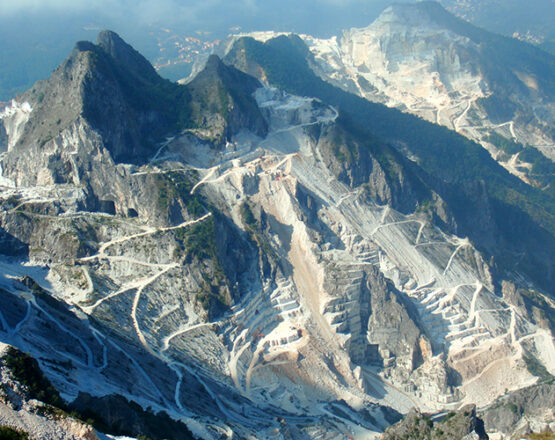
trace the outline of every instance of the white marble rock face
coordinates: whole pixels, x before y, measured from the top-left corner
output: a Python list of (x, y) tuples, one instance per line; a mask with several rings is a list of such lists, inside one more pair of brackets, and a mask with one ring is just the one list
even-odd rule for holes
[[(525, 357), (531, 355), (550, 373), (555, 375), (555, 349), (550, 331), (526, 317), (518, 305), (496, 291), (488, 264), (467, 238), (448, 234), (435, 227), (423, 213), (406, 215), (365, 195), (363, 187), (354, 189), (341, 182), (328, 166), (332, 130), (339, 112), (311, 98), (295, 96), (264, 86), (253, 94), (270, 127), (264, 139), (246, 130), (234, 134), (224, 149), (213, 148), (190, 132), (179, 133), (160, 145), (145, 165), (115, 163), (102, 139), (86, 119), (79, 117), (42, 145), (30, 143), (22, 154), (11, 147), (1, 159), (2, 170), (1, 209), (2, 240), (11, 240), (10, 231), (28, 244), (28, 259), (13, 256), (0, 259), (0, 317), (5, 341), (33, 354), (65, 398), (72, 401), (81, 391), (97, 396), (118, 394), (184, 421), (202, 438), (236, 435), (257, 438), (333, 438), (348, 433), (355, 438), (373, 438), (390, 423), (386, 406), (404, 414), (413, 406), (428, 412), (454, 409), (470, 402), (484, 407), (506, 392), (534, 384), (538, 379), (527, 370)], [(310, 49), (338, 66), (338, 79), (354, 68), (369, 75), (382, 97), (402, 96), (414, 107), (435, 98), (436, 109), (456, 107), (454, 90), (464, 90), (469, 101), (488, 92), (452, 46), (439, 53), (418, 33), (420, 52), (413, 52), (414, 37), (397, 29), (396, 16), (386, 12), (374, 25), (317, 50), (315, 39)], [(219, 245), (229, 243), (226, 269), (233, 282), (222, 282), (222, 268), (211, 258), (189, 258), (188, 233), (212, 227)], [(30, 104), (18, 104), (2, 116), (12, 146), (27, 123), (35, 123)], [(195, 184), (181, 197), (166, 201), (168, 178), (195, 174)], [(184, 201), (197, 193), (218, 210), (190, 213)], [(388, 187), (384, 171), (375, 160), (369, 181), (387, 196)], [(215, 317), (201, 305), (206, 296), (217, 297), (229, 307)], [(400, 37), (389, 43), (375, 36), (384, 28)], [(99, 199), (96, 210), (88, 209), (92, 192)], [(245, 205), (252, 211), (256, 228), (246, 220)], [(407, 70), (417, 62), (422, 75)], [(318, 141), (311, 133), (317, 127), (322, 134)], [(468, 41), (456, 39), (453, 45), (469, 45)], [(275, 422), (277, 416), (285, 418), (290, 425)], [(407, 53), (419, 58), (406, 62)]]

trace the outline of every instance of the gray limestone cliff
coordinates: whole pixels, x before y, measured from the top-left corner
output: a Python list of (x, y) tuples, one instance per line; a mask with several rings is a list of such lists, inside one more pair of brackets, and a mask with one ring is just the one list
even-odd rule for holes
[[(213, 57), (190, 83), (180, 86), (160, 79), (142, 57), (113, 33), (102, 32), (97, 44), (81, 42), (50, 79), (42, 82), (1, 114), (9, 149), (0, 156), (2, 168), (0, 186), (0, 338), (31, 353), (68, 402), (98, 409), (114, 424), (129, 416), (133, 426), (142, 426), (123, 398), (185, 422), (199, 437), (332, 438), (348, 434), (355, 423), (364, 435), (376, 435), (414, 404), (432, 412), (467, 404), (488, 405), (504, 393), (530, 385), (552, 371), (553, 344), (547, 314), (552, 310), (551, 298), (533, 285), (524, 290), (521, 274), (507, 274), (509, 281), (499, 288), (491, 260), (470, 239), (459, 233), (461, 214), (453, 200), (463, 201), (468, 225), (477, 224), (487, 241), (495, 210), (485, 183), (455, 185), (454, 166), (432, 176), (404, 147), (368, 134), (351, 112), (366, 108), (367, 102), (317, 82), (324, 90), (354, 106), (350, 110), (310, 96), (316, 89), (294, 94), (266, 85)], [(480, 148), (411, 117), (413, 132), (439, 134), (458, 149)], [(272, 66), (311, 84), (313, 79), (296, 59), (285, 65), (275, 52)], [(457, 435), (472, 428), (473, 409), (455, 425)], [(384, 127), (406, 116), (388, 109)], [(271, 45), (290, 47), (301, 40), (280, 39)], [(465, 192), (457, 199), (448, 190)], [(126, 408), (112, 413), (119, 401)], [(382, 107), (372, 107), (378, 120)]]
[(415, 410), (411, 410), (404, 420), (388, 428), (380, 438), (382, 440), (402, 440), (406, 439), (421, 440), (486, 440), (489, 438), (484, 429), (484, 422), (476, 416), (476, 408), (472, 405), (468, 405), (455, 412), (448, 413), (445, 417), (438, 422), (434, 422), (428, 417)]

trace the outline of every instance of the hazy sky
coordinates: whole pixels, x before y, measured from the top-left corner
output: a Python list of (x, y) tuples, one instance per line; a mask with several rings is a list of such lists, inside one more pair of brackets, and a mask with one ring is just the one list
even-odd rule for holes
[[(11, 13), (15, 11), (22, 11), (46, 9), (58, 10), (63, 9), (81, 10), (125, 8), (126, 9), (138, 9), (145, 8), (149, 10), (166, 10), (170, 9), (195, 10), (209, 8), (219, 4), (226, 4), (234, 7), (256, 9), (262, 5), (266, 6), (275, 6), (281, 2), (277, 0), (197, 0), (195, 1), (187, 0), (74, 0), (0, 0), (0, 13)], [(326, 5), (331, 5), (344, 6), (357, 2), (357, 0), (320, 0), (317, 2)], [(368, 3), (373, 0), (358, 1), (358, 3)]]
[(34, 14), (90, 14), (95, 17), (105, 17), (124, 21), (143, 24), (164, 23), (171, 25), (206, 27), (218, 29), (235, 25), (250, 27), (256, 26), (260, 29), (267, 29), (281, 25), (295, 27), (298, 32), (313, 30), (320, 26), (324, 29), (329, 28), (330, 19), (337, 23), (336, 28), (341, 28), (359, 17), (363, 20), (357, 25), (368, 24), (391, 0), (201, 0), (24, 0), (0, 0), (0, 19), (15, 15)]
[(90, 11), (103, 12), (113, 15), (119, 15), (123, 12), (147, 19), (169, 18), (179, 16), (183, 17), (198, 18), (207, 12), (217, 10), (222, 12), (230, 10), (244, 13), (255, 14), (265, 10), (275, 9), (279, 10), (284, 3), (297, 6), (290, 12), (301, 11), (308, 6), (320, 6), (324, 8), (328, 7), (344, 9), (352, 9), (355, 4), (360, 8), (374, 4), (384, 4), (383, 0), (298, 0), (294, 2), (282, 0), (145, 0), (0, 0), (0, 14), (6, 15), (24, 12), (54, 11), (63, 12), (85, 12)]
[[(238, 30), (247, 31), (275, 30), (310, 34), (319, 37), (331, 37), (348, 28), (368, 26), (386, 6), (395, 2), (413, 2), (418, 0), (0, 0), (0, 102), (28, 88), (35, 80), (46, 77), (70, 52), (77, 40), (95, 40), (99, 29), (112, 29), (152, 61), (160, 55), (157, 36), (165, 27), (182, 36), (199, 36), (207, 40), (221, 39)], [(445, 5), (455, 5), (473, 8), (477, 12), (476, 23), (491, 30), (511, 35), (515, 30), (534, 28), (554, 34), (552, 22), (554, 0), (440, 0)]]
[(239, 8), (256, 8), (255, 0), (235, 0), (225, 2), (221, 0), (188, 1), (170, 0), (14, 0), (0, 0), (0, 14), (12, 14), (22, 12), (55, 11), (60, 12), (77, 12), (98, 11), (107, 13), (111, 15), (119, 15), (123, 12), (139, 16), (160, 18), (172, 15), (190, 14), (194, 16), (204, 10), (210, 9), (219, 4), (232, 3)]
[(37, 79), (44, 78), (68, 55), (77, 40), (95, 40), (99, 29), (110, 29), (115, 31), (148, 58), (152, 60), (159, 56), (156, 34), (162, 28), (168, 28), (175, 33), (184, 36), (199, 36), (208, 40), (221, 39), (238, 29), (245, 31), (276, 30), (310, 34), (322, 37), (328, 37), (339, 34), (343, 29), (369, 25), (384, 8), (396, 0), (0, 0), (0, 59), (9, 61), (0, 65), (0, 102), (26, 89)]

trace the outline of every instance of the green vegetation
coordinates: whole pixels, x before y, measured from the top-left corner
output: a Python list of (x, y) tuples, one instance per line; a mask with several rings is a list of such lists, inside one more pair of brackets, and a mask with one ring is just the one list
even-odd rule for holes
[(546, 190), (552, 197), (555, 196), (555, 164), (535, 148), (528, 146), (524, 146), (520, 143), (515, 142), (504, 137), (496, 133), (492, 133), (485, 139), (491, 143), (508, 155), (512, 155), (520, 153), (518, 158), (522, 162), (528, 163), (532, 165), (531, 171), (526, 168), (522, 169), (528, 177), (542, 187), (546, 187)]
[[(471, 212), (477, 205), (477, 181), (483, 186), (488, 202), (492, 208), (492, 222), (499, 238), (517, 253), (524, 253), (525, 257), (519, 262), (518, 270), (523, 271), (547, 288), (552, 286), (550, 271), (545, 263), (553, 259), (555, 244), (555, 194), (532, 187), (506, 171), (479, 145), (448, 129), (422, 120), (417, 117), (366, 100), (338, 89), (316, 76), (309, 66), (310, 53), (300, 38), (293, 36), (281, 36), (263, 43), (247, 38), (240, 39), (227, 56), (225, 61), (240, 67), (259, 66), (270, 84), (300, 96), (314, 96), (340, 110), (339, 122), (350, 133), (355, 133), (358, 139), (370, 139), (365, 149), (379, 161), (390, 183), (396, 181), (399, 170), (413, 175), (414, 183), (411, 188), (427, 190), (426, 185), (435, 190), (449, 205), (457, 221), (460, 233), (467, 235), (488, 255), (494, 255), (499, 270), (514, 270), (514, 260), (508, 250), (482, 245), (484, 231), (480, 230)], [(349, 161), (347, 143), (343, 143), (334, 153), (338, 159)], [(417, 157), (418, 167), (403, 156), (405, 148)], [(537, 53), (528, 57), (534, 62), (541, 63)], [(403, 154), (386, 143), (402, 146)], [(530, 153), (526, 147), (520, 154), (526, 159)], [(417, 196), (420, 201), (430, 197), (424, 193)], [(513, 44), (507, 38), (502, 44)]]
[(533, 375), (540, 378), (545, 381), (553, 379), (553, 377), (539, 361), (535, 358), (529, 355), (524, 355), (523, 359), (525, 360), (527, 370)]
[(430, 199), (425, 199), (420, 202), (420, 203), (416, 210), (418, 212), (419, 212), (425, 213), (432, 212), (435, 205), (434, 201)]
[(158, 190), (158, 196), (157, 201), (159, 209), (164, 211), (168, 210), (172, 201), (178, 198), (183, 201), (189, 214), (196, 217), (200, 216), (205, 213), (202, 197), (198, 193), (190, 194), (191, 191), (198, 177), (197, 172), (173, 171), (165, 174), (157, 175), (155, 185)]
[(450, 411), (452, 412), (447, 413), (443, 419), (442, 421), (445, 422), (452, 418), (456, 415), (456, 412)]
[(525, 438), (529, 440), (555, 440), (555, 434), (551, 431), (545, 431), (547, 432), (539, 433), (533, 433), (526, 436)]
[(549, 194), (555, 198), (555, 164), (536, 149), (532, 147), (527, 147), (520, 153), (519, 157), (520, 161), (529, 163), (533, 166), (528, 175), (534, 180), (544, 186), (549, 186)]
[(198, 179), (198, 174), (196, 171), (187, 173), (175, 171), (167, 174), (173, 187), (173, 194), (179, 197), (186, 202), (187, 211), (193, 216), (201, 216), (206, 211), (203, 205), (201, 196), (196, 193), (192, 195), (190, 193), (194, 185)]
[(512, 402), (508, 402), (507, 405), (508, 409), (514, 414), (518, 414), (519, 410), (519, 409), (516, 404), (515, 404)]
[(243, 223), (248, 227), (251, 228), (255, 227), (257, 223), (257, 221), (253, 214), (251, 209), (248, 203), (243, 203), (240, 207), (240, 212)]
[(513, 155), (522, 151), (525, 148), (522, 144), (515, 142), (504, 137), (495, 132), (493, 132), (485, 139), (489, 142), (498, 148), (510, 155)]
[(228, 297), (220, 289), (221, 278), (225, 276), (222, 272), (215, 271), (215, 279), (209, 281), (206, 277), (202, 290), (198, 293), (196, 298), (197, 300), (205, 311), (217, 313), (225, 308), (229, 307), (230, 303)]
[(252, 211), (249, 201), (247, 201), (240, 206), (240, 213), (242, 221), (246, 227), (246, 232), (248, 233), (249, 237), (263, 253), (267, 257), (275, 261), (279, 260), (278, 256), (262, 232), (261, 223), (257, 220)]
[(0, 426), (0, 440), (27, 440), (29, 437), (29, 435), (19, 430), (14, 429), (10, 427), (4, 426)]
[(16, 380), (27, 387), (30, 397), (51, 405), (59, 407), (65, 405), (58, 392), (44, 375), (41, 370), (36, 360), (27, 354), (10, 347), (5, 359), (6, 365), (10, 370)]
[(200, 260), (205, 259), (213, 259), (217, 262), (217, 251), (215, 239), (215, 226), (213, 217), (211, 217), (206, 220), (196, 224), (185, 232), (185, 246), (188, 252), (189, 257), (196, 257)]
[(218, 84), (216, 88), (217, 90), (217, 101), (213, 102), (209, 109), (213, 113), (219, 113), (223, 116), (224, 120), (228, 121), (230, 113), (230, 97), (228, 93), (223, 84)]
[[(178, 229), (175, 232), (177, 240), (181, 243), (182, 248), (178, 253), (185, 252), (185, 263), (192, 263), (196, 260), (201, 261), (206, 260), (210, 260), (212, 264), (208, 267), (204, 265), (200, 266), (203, 272), (204, 282), (201, 289), (197, 294), (197, 299), (205, 311), (212, 310), (212, 306), (216, 306), (216, 309), (229, 306), (229, 299), (223, 292), (224, 288), (227, 284), (227, 279), (224, 271), (220, 263), (216, 242), (216, 228), (214, 219), (218, 214), (213, 212), (213, 215), (207, 219), (190, 227)], [(205, 274), (207, 270), (210, 274)]]

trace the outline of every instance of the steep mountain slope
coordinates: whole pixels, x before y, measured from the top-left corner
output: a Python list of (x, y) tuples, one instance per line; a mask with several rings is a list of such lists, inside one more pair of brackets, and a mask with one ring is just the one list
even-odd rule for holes
[[(535, 147), (550, 159), (554, 160), (554, 139), (555, 57), (525, 43), (486, 32), (452, 16), (436, 2), (420, 2), (416, 4), (394, 5), (388, 8), (367, 28), (351, 29), (336, 37), (326, 40), (302, 36), (311, 53), (308, 58), (315, 73), (328, 82), (371, 101), (384, 103), (388, 106), (398, 108), (454, 130), (482, 144), (503, 166), (523, 180), (553, 193), (553, 174), (555, 165), (529, 146)], [(254, 33), (254, 38), (267, 40), (271, 35)]]
[[(517, 271), (535, 280), (550, 291), (552, 285), (555, 220), (555, 204), (551, 195), (524, 184), (497, 165), (483, 149), (448, 130), (423, 122), (419, 119), (362, 99), (338, 89), (318, 78), (310, 68), (307, 60), (308, 50), (300, 38), (281, 36), (262, 43), (247, 37), (236, 40), (229, 49), (225, 60), (241, 69), (293, 93), (318, 97), (329, 104), (338, 106), (349, 128), (367, 139), (381, 138), (395, 146), (412, 160), (396, 155), (406, 168), (414, 168), (413, 160), (419, 164), (421, 177), (450, 205), (450, 211), (455, 215), (454, 230), (469, 237), (482, 251), (495, 258), (502, 277), (504, 271)], [(435, 207), (435, 202), (428, 197), (419, 202), (427, 207)], [(447, 226), (445, 215), (436, 224)], [(407, 207), (393, 206), (398, 209), (406, 211)]]
[[(79, 439), (98, 440), (97, 434), (91, 426), (72, 417), (58, 408), (50, 405), (56, 398), (60, 400), (51, 384), (40, 373), (38, 367), (22, 354), (11, 347), (1, 344), (0, 349), (0, 371), (2, 386), (0, 394), (0, 426), (10, 428), (21, 435), (17, 437), (13, 432), (11, 437), (4, 431), (0, 431), (1, 438), (26, 440), (30, 434), (32, 438), (70, 440)], [(37, 398), (40, 391), (43, 392), (38, 400)]]
[(410, 412), (403, 421), (387, 429), (385, 433), (379, 438), (382, 440), (400, 440), (404, 439), (425, 440), (460, 440), (467, 439), (488, 440), (489, 438), (485, 432), (483, 421), (476, 417), (476, 408), (470, 405), (460, 409), (457, 413), (452, 412), (441, 421), (434, 423), (430, 418), (423, 415), (414, 410)]
[[(72, 440), (106, 440), (118, 438), (104, 433), (108, 432), (114, 435), (139, 435), (139, 438), (162, 437), (169, 439), (189, 440), (195, 438), (184, 424), (172, 420), (165, 414), (154, 415), (120, 396), (116, 397), (118, 413), (109, 412), (109, 405), (98, 405), (107, 398), (96, 401), (92, 398), (86, 399), (78, 406), (65, 404), (57, 391), (41, 371), (36, 360), (12, 347), (2, 344), (0, 348), (0, 370), (2, 386), (0, 393), (0, 426), (12, 430), (7, 432), (0, 429), (1, 438), (13, 440), (19, 439)], [(17, 437), (14, 432), (20, 433)]]
[[(536, 383), (541, 375), (553, 375), (552, 299), (533, 283), (552, 279), (551, 272), (539, 277), (523, 263), (518, 271), (494, 269), (474, 243), (494, 242), (502, 252), (499, 231), (514, 219), (502, 219), (486, 184), (471, 186), (465, 172), (451, 176), (454, 166), (433, 176), (427, 146), (401, 137), (424, 158), (419, 164), (405, 158), (385, 135), (400, 119), (424, 137), (438, 135), (431, 148), (440, 149), (445, 141), (462, 156), (486, 161), (482, 169), (516, 195), (537, 195), (530, 205), (544, 210), (545, 195), (506, 173), (478, 146), (446, 130), (348, 94), (310, 76), (304, 56), (285, 58), (303, 47), (299, 39), (284, 39), (264, 45), (245, 39), (229, 53), (228, 61), (276, 84), (276, 77), (301, 97), (267, 86), (212, 57), (197, 77), (183, 87), (162, 81), (145, 66), (142, 59), (113, 33), (101, 33), (98, 44), (82, 43), (55, 73), (3, 113), (8, 149), (2, 156), (0, 316), (2, 341), (32, 353), (65, 400), (78, 409), (91, 408), (118, 419), (121, 397), (184, 422), (201, 438), (331, 439), (347, 435), (357, 439), (375, 436), (414, 406), (431, 412), (468, 404), (486, 405), (505, 392)], [(530, 219), (530, 229), (521, 234), (526, 264), (552, 254), (551, 234), (534, 236), (539, 226)], [(467, 217), (486, 209), (484, 228), (469, 239), (453, 233), (466, 226), (453, 200), (461, 200)], [(86, 110), (107, 98), (106, 116)], [(361, 121), (384, 128), (370, 136)], [(455, 199), (453, 189), (464, 184), (469, 188)]]

